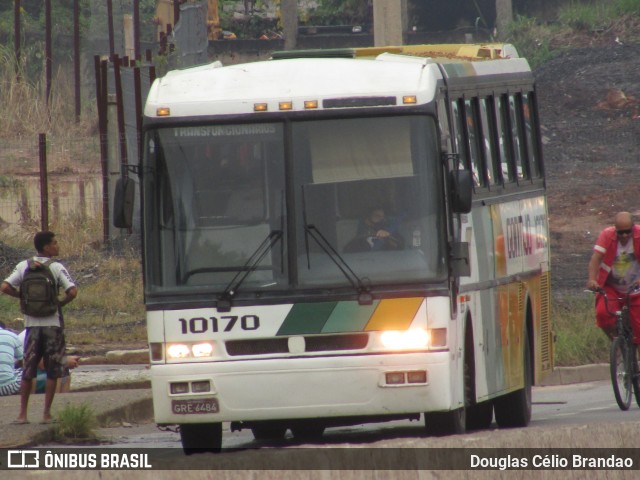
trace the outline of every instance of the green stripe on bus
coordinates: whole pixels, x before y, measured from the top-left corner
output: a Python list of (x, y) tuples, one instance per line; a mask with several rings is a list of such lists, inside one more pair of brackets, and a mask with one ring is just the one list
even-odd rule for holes
[(305, 303), (295, 304), (290, 311), (276, 335), (278, 336), (306, 334), (317, 334), (321, 332), (329, 317), (336, 306), (337, 302), (323, 302), (319, 303)]
[(339, 302), (331, 314), (321, 333), (352, 332), (361, 332), (371, 317), (379, 301), (374, 301), (372, 305), (360, 305), (354, 301), (352, 302)]

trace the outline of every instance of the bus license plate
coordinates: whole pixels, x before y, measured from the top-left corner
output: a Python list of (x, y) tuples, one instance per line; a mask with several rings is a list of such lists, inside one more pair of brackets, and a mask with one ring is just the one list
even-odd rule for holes
[(203, 399), (172, 400), (172, 412), (175, 414), (203, 414), (218, 413), (219, 409), (218, 400), (214, 398), (205, 398)]

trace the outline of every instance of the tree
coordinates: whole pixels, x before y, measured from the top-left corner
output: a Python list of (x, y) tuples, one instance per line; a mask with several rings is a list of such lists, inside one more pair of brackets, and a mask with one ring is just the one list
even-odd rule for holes
[(317, 8), (309, 14), (309, 23), (319, 25), (364, 25), (373, 23), (373, 5), (372, 0), (322, 0)]

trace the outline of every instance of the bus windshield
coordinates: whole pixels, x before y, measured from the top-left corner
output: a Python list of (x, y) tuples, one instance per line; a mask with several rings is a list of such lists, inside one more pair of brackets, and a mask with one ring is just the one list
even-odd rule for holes
[[(371, 287), (443, 280), (446, 276), (444, 215), (441, 168), (438, 156), (434, 119), (426, 116), (390, 116), (382, 117), (316, 120), (279, 123), (187, 126), (155, 129), (147, 131), (143, 163), (145, 278), (146, 294), (211, 292), (222, 293), (233, 287), (245, 294), (310, 289), (318, 287), (349, 288), (356, 284), (351, 276)], [(285, 138), (292, 138), (292, 148), (285, 149)]]

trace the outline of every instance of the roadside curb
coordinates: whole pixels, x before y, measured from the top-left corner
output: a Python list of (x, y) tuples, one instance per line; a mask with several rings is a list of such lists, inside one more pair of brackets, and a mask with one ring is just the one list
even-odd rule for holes
[(110, 351), (103, 355), (99, 355), (80, 358), (80, 364), (85, 365), (100, 365), (105, 364), (109, 365), (136, 364), (149, 364), (149, 349), (140, 349), (138, 350), (120, 350)]
[(551, 386), (572, 384), (606, 380), (610, 378), (610, 368), (609, 364), (603, 363), (571, 367), (556, 367), (552, 373), (539, 384), (541, 386)]
[[(100, 427), (105, 427), (126, 422), (131, 424), (147, 421), (153, 417), (153, 406), (151, 389), (130, 389), (125, 392), (117, 390), (86, 392), (79, 394), (74, 392), (57, 394), (54, 403), (53, 411), (54, 415), (67, 405), (79, 406), (88, 404), (94, 412)], [(0, 427), (3, 431), (3, 435), (0, 439), (0, 448), (15, 448), (41, 445), (55, 440), (56, 425), (38, 423), (36, 419), (43, 407), (44, 401), (44, 395), (33, 395), (30, 401), (30, 408), (33, 419), (31, 423), (24, 425), (14, 425), (10, 423), (14, 414), (18, 412), (19, 397), (15, 395), (0, 397), (0, 409), (4, 412), (10, 412), (0, 419)]]

